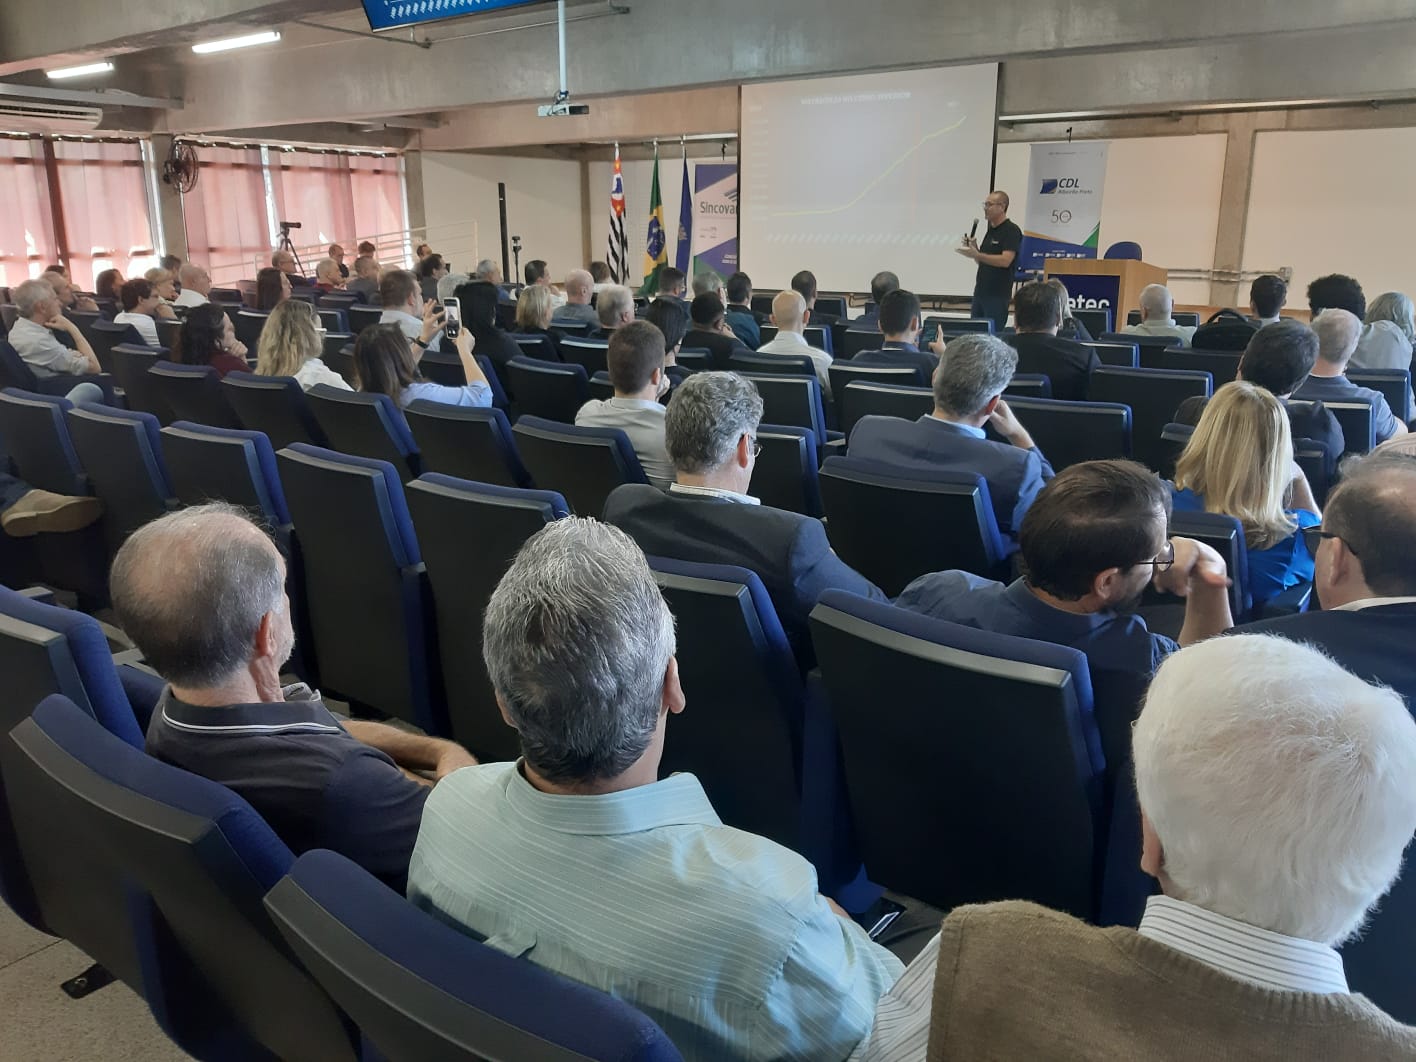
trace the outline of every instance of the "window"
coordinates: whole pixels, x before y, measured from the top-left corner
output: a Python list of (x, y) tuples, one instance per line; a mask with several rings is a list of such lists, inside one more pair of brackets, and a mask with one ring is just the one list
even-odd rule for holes
[(5, 205), (0, 211), (0, 285), (12, 287), (39, 275), (45, 267), (56, 260), (57, 253), (43, 145), (39, 139), (0, 139), (0, 203)]
[(92, 290), (95, 275), (112, 267), (128, 278), (139, 276), (157, 265), (158, 257), (150, 220), (141, 145), (137, 142), (53, 141), (52, 149), (62, 211), (59, 215), (71, 280), (82, 290)]
[(203, 146), (198, 149), (200, 164), (197, 185), (183, 200), (189, 258), (205, 265), (218, 283), (254, 276), (255, 262), (268, 262), (271, 249), (271, 232), (266, 203), (264, 167), (260, 148)]

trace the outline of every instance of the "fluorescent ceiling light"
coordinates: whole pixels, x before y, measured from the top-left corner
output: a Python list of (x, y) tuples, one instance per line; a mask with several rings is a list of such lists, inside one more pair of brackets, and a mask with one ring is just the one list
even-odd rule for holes
[(281, 34), (277, 30), (223, 39), (192, 45), (192, 51), (199, 54), (208, 54), (252, 46), (278, 42), (281, 38)]
[(52, 70), (45, 72), (48, 78), (56, 80), (93, 75), (111, 72), (115, 69), (112, 62), (104, 61), (78, 66)]

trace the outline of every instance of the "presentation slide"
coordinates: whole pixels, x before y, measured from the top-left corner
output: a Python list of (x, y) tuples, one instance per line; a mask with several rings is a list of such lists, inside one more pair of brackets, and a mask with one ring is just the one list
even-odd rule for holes
[(997, 64), (976, 65), (743, 85), (741, 125), (741, 264), (759, 288), (786, 287), (796, 271), (812, 269), (822, 290), (865, 291), (873, 274), (885, 268), (897, 273), (905, 287), (918, 293), (967, 295), (973, 291), (975, 264), (953, 252), (976, 218), (981, 218), (992, 166), (997, 88)]

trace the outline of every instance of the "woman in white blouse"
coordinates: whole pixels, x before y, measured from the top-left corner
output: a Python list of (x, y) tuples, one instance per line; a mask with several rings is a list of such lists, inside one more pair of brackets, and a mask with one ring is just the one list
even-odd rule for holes
[(256, 373), (260, 375), (294, 377), (306, 391), (318, 384), (324, 383), (341, 390), (352, 390), (348, 383), (322, 361), (322, 343), (317, 327), (314, 307), (301, 300), (290, 299), (281, 303), (271, 312), (262, 329), (258, 344)]

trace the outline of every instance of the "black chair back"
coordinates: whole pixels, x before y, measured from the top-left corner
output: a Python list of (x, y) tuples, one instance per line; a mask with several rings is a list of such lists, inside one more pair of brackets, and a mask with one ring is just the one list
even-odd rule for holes
[(956, 568), (994, 579), (1004, 576), (1004, 549), (984, 480), (978, 475), (942, 472), (929, 478), (896, 476), (878, 464), (845, 457), (831, 457), (820, 468), (820, 487), (831, 544), (839, 557), (894, 598), (920, 574)]
[(838, 360), (829, 366), (828, 373), (838, 422), (846, 434), (857, 418), (851, 408), (852, 394), (848, 392), (849, 385), (855, 381), (908, 386), (928, 386), (931, 381), (921, 378), (923, 374), (919, 370), (907, 367), (895, 367), (858, 365)]
[(1345, 444), (1344, 454), (1364, 454), (1369, 452), (1376, 446), (1374, 409), (1368, 401), (1357, 400), (1350, 402), (1324, 402), (1325, 407), (1333, 414), (1342, 430)]
[(764, 505), (820, 518), (823, 514), (818, 475), (819, 462), (815, 435), (810, 429), (794, 426), (759, 424), (756, 437), (761, 450), (754, 465), (750, 491)]
[(19, 311), (17, 306), (8, 302), (0, 303), (0, 334), (7, 334), (14, 326), (19, 318)]
[(421, 470), (418, 448), (398, 407), (386, 395), (341, 391), (321, 383), (307, 393), (310, 409), (333, 449), (339, 452), (389, 462), (407, 479), (415, 478)]
[(320, 446), (327, 445), (326, 437), (315, 418), (302, 388), (296, 378), (264, 376), (248, 373), (230, 373), (221, 381), (225, 397), (243, 427), (262, 432), (269, 438), (271, 446), (277, 450), (296, 442), (305, 442)]
[(1160, 436), (1159, 455), (1160, 466), (1156, 469), (1162, 479), (1173, 480), (1177, 461), (1194, 433), (1194, 426), (1175, 423), (1170, 423), (1163, 428)]
[(817, 436), (818, 452), (828, 441), (826, 421), (819, 380), (814, 375), (742, 373), (753, 382), (762, 398), (764, 408), (763, 421), (772, 424), (797, 426), (809, 429)]
[(1014, 375), (1005, 389), (1007, 395), (1014, 396), (1051, 399), (1052, 395), (1051, 381), (1049, 376), (1041, 374), (1020, 374)]
[(223, 429), (180, 421), (161, 430), (163, 454), (175, 497), (184, 505), (200, 505), (210, 501), (221, 501), (243, 507), (272, 529), (284, 528), (290, 520), (270, 443), (262, 433), (241, 429)]
[(607, 372), (596, 372), (588, 382), (590, 393), (593, 399), (603, 401), (614, 397), (614, 387)]
[(848, 437), (854, 426), (862, 417), (872, 415), (897, 417), (913, 421), (934, 411), (934, 400), (931, 388), (859, 381), (855, 380), (847, 384), (848, 397), (843, 398), (844, 392), (832, 390), (841, 413), (840, 426)]
[(837, 345), (835, 357), (842, 360), (848, 360), (862, 352), (882, 349), (885, 337), (877, 330), (862, 330), (848, 328), (843, 332), (841, 343)]
[(1295, 438), (1294, 442), (1295, 460), (1304, 472), (1317, 503), (1320, 507), (1325, 505), (1331, 485), (1327, 449), (1322, 444), (1306, 438)]
[(1112, 333), (1102, 333), (1096, 337), (1099, 342), (1109, 342), (1134, 343), (1139, 347), (1142, 354), (1149, 349), (1163, 349), (1180, 345), (1181, 341), (1178, 336), (1151, 336), (1132, 333)]
[(1130, 458), (1132, 450), (1131, 407), (1118, 404), (1025, 398), (1020, 397), (1008, 400), (1011, 408), (1055, 470), (1088, 460), (1121, 458)]
[(227, 399), (215, 369), (209, 366), (176, 365), (170, 362), (160, 361), (149, 368), (149, 382), (161, 403), (171, 410), (175, 418), (225, 428), (240, 428), (241, 424)]
[(1242, 354), (1233, 352), (1204, 350), (1175, 347), (1142, 349), (1140, 357), (1140, 367), (1167, 370), (1183, 370), (1209, 372), (1216, 389), (1236, 380)]
[(1382, 394), (1393, 414), (1405, 423), (1412, 419), (1411, 396), (1411, 373), (1409, 369), (1374, 370), (1350, 368), (1346, 374), (1352, 383), (1378, 391)]
[(566, 336), (560, 343), (560, 357), (567, 363), (581, 365), (590, 376), (597, 372), (608, 371), (607, 356), (608, 340)]
[(549, 336), (538, 334), (526, 335), (513, 333), (511, 337), (518, 347), (522, 356), (555, 363), (560, 363), (562, 359), (554, 341)]
[(347, 311), (351, 333), (356, 336), (365, 328), (379, 322), (383, 312), (382, 308), (356, 305), (351, 305)]
[(1102, 365), (1127, 368), (1134, 368), (1138, 365), (1139, 349), (1137, 343), (1120, 341), (1104, 342), (1084, 342), (1082, 345), (1094, 351)]
[(73, 406), (66, 399), (8, 388), (0, 393), (0, 442), (21, 478), (32, 487), (63, 495), (87, 495), (90, 488), (70, 438), (65, 412)]
[(1087, 329), (1088, 334), (1096, 336), (1111, 332), (1113, 323), (1112, 314), (1110, 308), (1082, 309), (1070, 309), (1071, 316)]
[(422, 466), (426, 472), (439, 473), (474, 482), (521, 488), (531, 487), (531, 480), (517, 452), (509, 421), (500, 409), (459, 407), (420, 399), (413, 402), (405, 411), (405, 417), (420, 451)]
[(160, 345), (170, 352), (178, 351), (183, 320), (172, 318), (158, 318), (155, 322)]
[(1217, 513), (1181, 511), (1172, 513), (1169, 524), (1169, 533), (1203, 542), (1215, 550), (1225, 561), (1232, 583), (1230, 590), (1231, 613), (1236, 623), (1243, 622), (1252, 608), (1252, 600), (1248, 592), (1248, 554), (1242, 527), (1236, 518)]
[(540, 489), (558, 491), (578, 515), (600, 517), (608, 494), (623, 483), (648, 483), (625, 433), (621, 429), (576, 427), (537, 417), (522, 416), (512, 428), (518, 451), (533, 480)]
[(408, 503), (422, 553), (436, 616), (442, 674), (451, 734), (484, 762), (513, 759), (521, 755), (518, 734), (504, 722), (494, 696), (481, 651), (483, 614), (495, 588), (525, 541), (548, 523), (569, 513), (565, 500), (555, 493), (491, 486), (437, 474), (425, 474), (407, 486)]
[(591, 399), (586, 369), (578, 363), (560, 364), (519, 356), (506, 363), (507, 382), (515, 398), (515, 406), (523, 414), (572, 425), (579, 409)]
[(177, 506), (162, 456), (158, 421), (148, 413), (94, 407), (70, 409), (67, 413), (70, 436), (94, 492), (104, 504), (104, 525), (111, 552), (115, 552), (129, 534)]
[(730, 370), (748, 374), (762, 374), (779, 375), (786, 374), (816, 376), (815, 365), (808, 355), (787, 355), (744, 353), (736, 353), (729, 358)]
[(1091, 401), (1129, 405), (1132, 412), (1132, 452), (1134, 459), (1159, 472), (1164, 455), (1160, 437), (1165, 425), (1171, 423), (1180, 404), (1190, 397), (1209, 397), (1212, 393), (1212, 380), (1206, 372), (1138, 368), (1128, 369), (1104, 366), (1092, 372), (1087, 392)]
[(233, 323), (236, 338), (247, 347), (248, 351), (256, 351), (261, 333), (269, 316), (269, 313), (246, 310), (241, 310), (236, 313)]
[(164, 425), (171, 423), (176, 417), (159, 392), (155, 380), (149, 377), (149, 370), (162, 360), (162, 354), (144, 345), (124, 343), (113, 347), (111, 353), (114, 377), (124, 392), (130, 409), (152, 414)]

